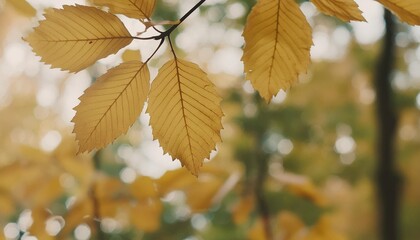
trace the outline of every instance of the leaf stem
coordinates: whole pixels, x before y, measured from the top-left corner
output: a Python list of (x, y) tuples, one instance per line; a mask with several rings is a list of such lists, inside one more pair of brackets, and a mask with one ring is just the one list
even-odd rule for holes
[(164, 39), (165, 38), (161, 39), (159, 44), (155, 50), (148, 58), (145, 62), (144, 64), (147, 64), (151, 59), (157, 52), (163, 44), (164, 43)]
[(170, 37), (168, 34), (168, 40), (170, 45), (171, 51), (173, 55), (175, 60), (177, 60), (177, 58), (172, 42)]
[(197, 9), (207, 0), (201, 0), (196, 4), (185, 14), (180, 18), (179, 23), (178, 23), (174, 25), (163, 33), (162, 34), (161, 33), (162, 37), (169, 36), (170, 33), (174, 30), (186, 19)]
[(196, 10), (207, 0), (200, 0), (199, 2), (194, 5), (191, 9), (180, 18), (178, 23), (174, 25), (173, 24), (170, 28), (163, 32), (156, 30), (161, 33), (158, 35), (153, 36), (149, 37), (138, 37), (132, 36), (133, 39), (144, 40), (159, 40), (164, 39), (164, 38), (169, 36), (181, 23), (185, 20)]

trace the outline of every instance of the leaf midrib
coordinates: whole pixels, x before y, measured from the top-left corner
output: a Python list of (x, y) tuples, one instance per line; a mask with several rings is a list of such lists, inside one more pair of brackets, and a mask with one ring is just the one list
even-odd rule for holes
[(175, 62), (177, 81), (181, 103), (181, 107), (183, 118), (187, 136), (188, 141), (188, 145), (192, 159), (191, 160), (191, 161), (195, 171), (195, 168), (196, 170), (194, 158), (194, 154), (192, 150), (191, 139), (186, 119), (184, 103), (183, 95), (181, 84), (180, 74), (179, 71), (178, 60), (179, 59), (175, 58)]
[(76, 39), (60, 40), (56, 40), (40, 39), (37, 41), (42, 42), (70, 42), (87, 41), (93, 41), (106, 40), (123, 39), (131, 39), (134, 37), (130, 36), (120, 36), (116, 37), (112, 37), (96, 38), (92, 38)]
[(98, 122), (98, 124), (96, 124), (94, 128), (86, 139), (84, 143), (85, 145), (89, 141), (91, 137), (101, 123), (104, 118), (116, 102), (131, 84), (143, 68), (143, 67), (147, 65), (143, 63), (139, 70), (136, 73), (129, 82), (118, 95), (112, 102), (110, 105), (101, 117)]
[(274, 62), (276, 52), (277, 48), (277, 44), (279, 35), (279, 27), (280, 9), (280, 0), (277, 0), (276, 22), (276, 29), (275, 34), (276, 32), (275, 41), (272, 57), (271, 55), (271, 60), (269, 72), (269, 76), (268, 81), (269, 81), (267, 85), (268, 91), (270, 94), (270, 86), (272, 79), (272, 74)]

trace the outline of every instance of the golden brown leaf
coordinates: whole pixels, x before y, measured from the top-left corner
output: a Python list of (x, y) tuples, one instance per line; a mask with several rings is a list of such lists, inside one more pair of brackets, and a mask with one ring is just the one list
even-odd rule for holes
[(248, 18), (243, 35), (245, 39), (245, 45), (243, 59), (246, 76), (251, 82), (254, 87), (267, 102), (282, 89), (287, 90), (297, 79), (299, 74), (306, 71), (310, 61), (310, 49), (312, 42), (311, 29), (305, 17), (294, 0), (260, 0), (253, 8)]
[(344, 21), (349, 21), (353, 20), (358, 21), (365, 21), (364, 16), (363, 18), (362, 13), (358, 7), (357, 3), (353, 0), (311, 0), (316, 7), (322, 12), (328, 15), (337, 17)]
[(150, 177), (142, 176), (140, 177), (139, 177), (132, 183), (129, 186), (130, 193), (137, 199), (140, 200), (146, 200), (152, 198), (159, 198), (159, 195), (157, 191), (155, 183)]
[(295, 239), (294, 236), (298, 236), (299, 233), (305, 226), (301, 219), (298, 216), (291, 212), (287, 211), (282, 211), (277, 215), (277, 219), (278, 227), (282, 232), (285, 240), (290, 240)]
[(220, 141), (221, 119), (223, 114), (220, 107), (221, 98), (217, 94), (213, 85), (210, 81), (205, 73), (197, 65), (187, 61), (179, 59), (175, 59), (166, 63), (160, 70), (155, 80), (153, 81), (150, 93), (148, 111), (150, 114), (150, 125), (152, 126), (154, 138), (158, 139), (164, 151), (169, 153), (173, 159), (179, 159), (184, 166), (194, 175), (198, 175), (199, 169), (202, 165), (204, 159), (209, 157), (211, 151), (215, 149), (216, 143)]
[(130, 126), (135, 122), (141, 112), (149, 90), (150, 82), (149, 71), (147, 65), (139, 61), (129, 61), (111, 69), (89, 88), (85, 92), (80, 98), (81, 103), (75, 108), (77, 112), (72, 121), (75, 123), (74, 131), (80, 147), (79, 152), (91, 151), (96, 148), (100, 148), (105, 146), (127, 131)]
[(163, 211), (163, 206), (159, 199), (155, 199), (154, 201), (149, 201), (137, 204), (130, 209), (130, 219), (133, 226), (146, 232), (152, 232), (160, 228), (160, 223), (161, 215)]
[(51, 217), (51, 213), (49, 212), (45, 209), (41, 207), (37, 208), (32, 209), (31, 215), (33, 222), (29, 230), (29, 233), (34, 236), (38, 239), (52, 240), (56, 238), (52, 236), (47, 233), (46, 228), (46, 221)]
[(185, 191), (187, 198), (187, 203), (190, 208), (192, 212), (201, 212), (206, 211), (212, 206), (214, 202), (214, 198), (224, 183), (224, 179), (219, 178), (215, 177), (210, 177), (196, 182), (192, 185), (188, 187)]
[(34, 17), (36, 14), (36, 10), (25, 0), (6, 0), (6, 3), (10, 5), (14, 8), (20, 13), (28, 17)]
[(10, 194), (6, 192), (2, 192), (4, 193), (0, 193), (0, 221), (5, 219), (15, 212), (15, 202), (11, 195), (12, 194)]
[(232, 210), (232, 217), (235, 224), (239, 225), (245, 223), (249, 218), (249, 216), (255, 207), (255, 199), (254, 195), (248, 194), (248, 195), (241, 197)]
[(121, 21), (114, 15), (92, 7), (78, 5), (74, 6), (64, 6), (63, 9), (50, 9), (45, 15), (45, 20), (41, 21), (39, 26), (25, 39), (31, 46), (36, 54), (42, 57), (42, 61), (50, 65), (54, 68), (59, 68), (73, 72), (77, 72), (93, 64), (98, 60), (116, 52), (131, 43), (132, 37)]
[(408, 23), (412, 25), (420, 25), (420, 2), (417, 0), (378, 0), (378, 2), (382, 3), (384, 6), (394, 12), (401, 20), (402, 21)]
[(123, 54), (122, 55), (122, 59), (124, 62), (135, 61), (141, 61), (141, 54), (139, 50), (125, 50)]
[(116, 14), (123, 14), (129, 17), (139, 19), (149, 19), (154, 11), (156, 3), (156, 0), (92, 0), (93, 4), (100, 6), (104, 6), (108, 7), (110, 12)]

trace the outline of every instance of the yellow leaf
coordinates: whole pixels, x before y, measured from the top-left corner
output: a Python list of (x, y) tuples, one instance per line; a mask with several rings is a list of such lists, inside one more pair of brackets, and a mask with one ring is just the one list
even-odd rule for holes
[(214, 198), (223, 184), (224, 183), (223, 179), (212, 177), (198, 182), (197, 182), (190, 186), (185, 191), (187, 198), (187, 203), (190, 208), (192, 212), (201, 212), (206, 211), (212, 206), (214, 202)]
[(141, 59), (141, 54), (139, 50), (126, 50), (122, 55), (122, 59), (124, 62), (135, 61), (140, 61)]
[(243, 59), (246, 76), (251, 82), (254, 87), (267, 102), (282, 89), (287, 90), (297, 79), (299, 74), (306, 71), (310, 61), (310, 49), (312, 42), (311, 29), (305, 17), (294, 0), (259, 0), (250, 13), (245, 28), (243, 35), (245, 39), (245, 45)]
[(3, 193), (0, 193), (0, 222), (8, 217), (9, 217), (9, 215), (13, 214), (15, 210), (15, 202), (10, 193), (5, 192), (1, 192)]
[(161, 216), (163, 209), (162, 203), (158, 200), (156, 201), (150, 201), (135, 205), (130, 210), (130, 216), (131, 224), (137, 228), (142, 230), (146, 232), (152, 232), (160, 228), (160, 224)]
[(330, 216), (326, 215), (327, 216), (322, 216), (317, 223), (310, 231), (302, 240), (347, 240), (347, 238), (343, 235), (335, 231), (335, 230), (332, 224), (332, 220)]
[(261, 219), (262, 218), (258, 218), (251, 227), (248, 232), (248, 239), (251, 240), (267, 240), (266, 235), (264, 231), (264, 227), (263, 222)]
[(159, 198), (159, 195), (157, 191), (156, 186), (153, 180), (149, 177), (148, 177), (143, 176), (139, 177), (132, 183), (129, 186), (130, 193), (138, 200), (146, 200), (152, 198)]
[(156, 0), (92, 0), (93, 4), (100, 6), (104, 6), (108, 7), (110, 12), (116, 14), (123, 14), (129, 17), (139, 19), (149, 19), (153, 12), (156, 4)]
[(28, 194), (29, 194), (28, 198), (34, 206), (39, 207), (43, 206), (47, 206), (59, 197), (64, 194), (64, 189), (61, 187), (60, 180), (59, 176), (56, 176), (49, 179), (41, 179), (38, 181), (33, 183), (33, 185), (28, 186)]
[(128, 209), (130, 207), (130, 203), (128, 200), (124, 199), (115, 198), (114, 200), (108, 199), (110, 200), (105, 200), (103, 199), (99, 201), (98, 200), (99, 210), (99, 214), (101, 218), (105, 218), (107, 217), (112, 218), (116, 218), (117, 216), (126, 214), (129, 212)]
[(122, 64), (110, 70), (100, 78), (89, 88), (85, 92), (80, 98), (81, 103), (75, 108), (77, 112), (72, 121), (75, 123), (74, 130), (80, 147), (79, 152), (91, 151), (96, 148), (100, 148), (105, 146), (127, 131), (130, 126), (135, 122), (141, 112), (149, 90), (150, 82), (149, 71), (147, 65), (139, 61), (129, 61)]
[(412, 25), (420, 25), (420, 2), (417, 0), (378, 0), (378, 2), (382, 3), (384, 6), (394, 12), (401, 20), (402, 21), (408, 23)]
[(6, 3), (12, 6), (16, 10), (20, 13), (28, 17), (34, 17), (36, 14), (36, 10), (25, 0), (6, 0)]
[(74, 203), (67, 214), (64, 218), (65, 220), (65, 224), (62, 230), (60, 231), (59, 236), (57, 239), (65, 239), (64, 237), (68, 236), (72, 230), (82, 223), (90, 223), (93, 219), (94, 207), (93, 202), (91, 199), (85, 198), (87, 199), (81, 199), (81, 200)]
[(157, 179), (157, 183), (159, 191), (163, 195), (165, 195), (173, 191), (180, 190), (188, 187), (189, 186), (194, 184), (197, 180), (197, 179), (190, 174), (189, 175), (188, 171), (183, 168), (179, 169), (173, 170), (166, 172), (161, 178)]
[(54, 237), (49, 235), (46, 230), (46, 222), (51, 216), (50, 212), (49, 212), (45, 209), (41, 207), (37, 208), (32, 209), (31, 218), (32, 216), (33, 223), (29, 229), (29, 233), (34, 236), (38, 239), (52, 240), (55, 239)]
[(239, 225), (244, 223), (248, 220), (251, 213), (254, 210), (255, 206), (255, 199), (254, 195), (250, 194), (249, 194), (245, 196), (239, 199), (239, 200), (236, 204), (232, 210), (232, 217), (235, 224)]
[(98, 178), (95, 184), (95, 196), (98, 200), (103, 201), (104, 201), (115, 198), (118, 194), (122, 192), (123, 188), (122, 182), (115, 178), (111, 178), (100, 176), (102, 177)]
[(287, 185), (287, 189), (297, 195), (307, 199), (311, 201), (319, 206), (324, 206), (328, 203), (325, 197), (320, 191), (312, 182), (308, 181), (305, 182), (300, 184), (293, 184)]
[(337, 17), (344, 21), (349, 21), (353, 20), (358, 21), (366, 21), (362, 15), (362, 13), (358, 7), (357, 3), (353, 0), (311, 0), (316, 7), (322, 12), (328, 15)]
[(160, 70), (155, 80), (153, 81), (150, 93), (148, 111), (150, 114), (150, 125), (152, 126), (154, 138), (158, 139), (165, 152), (169, 153), (173, 159), (179, 159), (193, 175), (197, 175), (204, 159), (209, 157), (211, 151), (215, 149), (216, 143), (220, 141), (221, 119), (223, 114), (220, 107), (221, 98), (217, 94), (213, 85), (210, 81), (205, 73), (197, 65), (187, 61), (179, 59), (175, 59), (166, 63)]
[(54, 68), (59, 68), (73, 72), (77, 72), (93, 64), (98, 60), (116, 52), (131, 43), (132, 37), (121, 21), (113, 14), (107, 13), (93, 7), (77, 5), (75, 6), (66, 6), (62, 9), (50, 9), (45, 15), (45, 20), (41, 21), (39, 26), (25, 39), (31, 46), (36, 54), (42, 57), (42, 61), (50, 65)]
[(299, 217), (293, 213), (288, 211), (281, 211), (277, 216), (278, 230), (279, 228), (282, 232), (283, 239), (288, 240), (295, 239), (293, 237), (298, 235), (301, 230), (304, 229), (305, 225)]

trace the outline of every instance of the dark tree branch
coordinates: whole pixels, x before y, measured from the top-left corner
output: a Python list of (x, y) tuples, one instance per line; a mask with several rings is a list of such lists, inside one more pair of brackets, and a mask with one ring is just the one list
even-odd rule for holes
[(401, 188), (401, 178), (395, 166), (395, 138), (397, 126), (397, 115), (393, 100), (394, 94), (391, 83), (391, 78), (395, 63), (395, 53), (396, 49), (395, 45), (396, 25), (392, 14), (387, 10), (385, 10), (385, 16), (386, 30), (383, 42), (382, 50), (377, 64), (374, 82), (376, 94), (376, 104), (378, 132), (377, 137), (377, 162), (378, 166), (377, 173), (377, 190), (379, 217), (379, 224), (380, 238), (384, 240), (398, 240), (399, 207)]
[(143, 37), (132, 37), (133, 39), (144, 40), (159, 40), (169, 36), (181, 23), (185, 20), (196, 10), (207, 0), (201, 0), (196, 4), (186, 13), (180, 18), (178, 23), (174, 25), (173, 24), (170, 28), (163, 32), (160, 32), (160, 34), (155, 36), (147, 37), (141, 38)]

